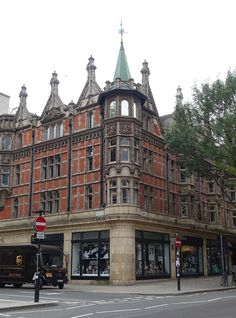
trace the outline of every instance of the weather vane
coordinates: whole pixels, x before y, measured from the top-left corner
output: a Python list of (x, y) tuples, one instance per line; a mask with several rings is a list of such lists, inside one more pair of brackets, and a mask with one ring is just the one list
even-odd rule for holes
[(121, 41), (123, 44), (123, 34), (126, 33), (124, 30), (122, 23), (122, 19), (120, 25), (119, 33), (121, 36)]

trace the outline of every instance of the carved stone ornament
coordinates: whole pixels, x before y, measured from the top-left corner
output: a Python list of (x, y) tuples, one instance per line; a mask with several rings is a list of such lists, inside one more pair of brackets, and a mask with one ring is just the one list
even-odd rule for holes
[(107, 135), (110, 136), (118, 134), (117, 133), (117, 129), (115, 124), (110, 124), (112, 125), (107, 126)]
[(141, 129), (139, 127), (135, 126), (134, 129), (134, 136), (138, 138), (142, 137), (141, 136)]
[(2, 155), (1, 159), (1, 163), (5, 164), (9, 164), (11, 161), (11, 156), (9, 155)]
[(132, 132), (132, 125), (131, 127), (130, 123), (121, 123), (120, 126), (120, 133), (123, 134), (131, 134)]
[(46, 122), (57, 119), (58, 118), (60, 118), (64, 116), (64, 115), (63, 111), (62, 113), (59, 107), (52, 107), (54, 108), (50, 108), (46, 113), (43, 119), (43, 122)]

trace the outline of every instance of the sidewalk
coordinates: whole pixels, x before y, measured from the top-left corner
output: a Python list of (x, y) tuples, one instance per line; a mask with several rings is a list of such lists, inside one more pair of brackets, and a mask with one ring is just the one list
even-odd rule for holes
[[(213, 277), (185, 278), (181, 278), (180, 283), (180, 291), (177, 290), (177, 281), (172, 279), (163, 280), (165, 279), (146, 281), (138, 281), (136, 284), (127, 286), (98, 285), (86, 285), (79, 281), (73, 281), (73, 283), (66, 285), (63, 291), (67, 292), (71, 291), (92, 292), (114, 293), (127, 294), (150, 295), (160, 296), (175, 295), (181, 295), (195, 293), (215, 291), (219, 290), (236, 289), (236, 287), (231, 285), (232, 277), (228, 275), (228, 286), (223, 288), (220, 284), (221, 276), (215, 276)], [(54, 306), (59, 303), (56, 301), (49, 301), (41, 300), (37, 303), (30, 301), (19, 301), (0, 299), (0, 312), (8, 311), (13, 310), (18, 310), (35, 307), (42, 306)]]
[(231, 284), (232, 280), (232, 276), (230, 274), (228, 277), (228, 286), (223, 288), (220, 284), (221, 276), (200, 277), (192, 278), (180, 278), (180, 291), (177, 290), (177, 279), (165, 279), (146, 281), (138, 281), (136, 284), (127, 286), (98, 285), (85, 285), (80, 281), (75, 281), (71, 284), (67, 285), (65, 290), (69, 290), (70, 291), (74, 290), (79, 291), (94, 292), (115, 293), (126, 293), (131, 294), (167, 296), (168, 295), (180, 295), (192, 293), (211, 291), (215, 291), (225, 289), (236, 289), (236, 287)]

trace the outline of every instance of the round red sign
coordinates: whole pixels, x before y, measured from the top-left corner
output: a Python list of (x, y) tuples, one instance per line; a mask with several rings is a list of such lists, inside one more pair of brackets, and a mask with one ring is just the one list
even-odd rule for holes
[(34, 227), (36, 231), (44, 231), (46, 227), (46, 219), (44, 217), (40, 216), (36, 218), (34, 222)]
[(177, 248), (181, 247), (182, 243), (180, 237), (176, 237), (176, 239), (175, 244)]

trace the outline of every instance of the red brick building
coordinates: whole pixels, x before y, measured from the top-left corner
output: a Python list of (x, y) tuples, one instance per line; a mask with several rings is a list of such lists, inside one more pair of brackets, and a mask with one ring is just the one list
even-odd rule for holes
[[(30, 242), (33, 232), (32, 223), (39, 211), (43, 211), (47, 220), (46, 242), (63, 246), (64, 251), (69, 257), (69, 277), (71, 281), (84, 280), (108, 280), (114, 284), (129, 284), (139, 279), (175, 277), (175, 238), (177, 233), (182, 238), (181, 257), (181, 265), (182, 275), (202, 275), (219, 274), (222, 270), (222, 260), (219, 243), (219, 235), (224, 235), (226, 256), (225, 261), (226, 267), (230, 272), (232, 263), (236, 264), (236, 211), (225, 202), (213, 180), (203, 180), (193, 175), (189, 176), (184, 166), (178, 166), (175, 157), (167, 151), (163, 137), (163, 128), (170, 118), (165, 116), (160, 119), (149, 83), (150, 70), (145, 60), (141, 70), (141, 84), (136, 84), (131, 77), (122, 40), (113, 81), (107, 81), (105, 89), (101, 89), (96, 81), (94, 60), (91, 56), (87, 65), (87, 80), (77, 103), (64, 104), (60, 98), (58, 89), (59, 83), (56, 72), (52, 74), (50, 95), (42, 114), (38, 116), (30, 113), (27, 108), (27, 94), (25, 85), (21, 88), (19, 108), (14, 115), (0, 115), (0, 154), (1, 162), (0, 207), (0, 243)], [(183, 98), (181, 89), (177, 88), (177, 103), (181, 103)], [(236, 191), (233, 187), (229, 192), (236, 201)]]

